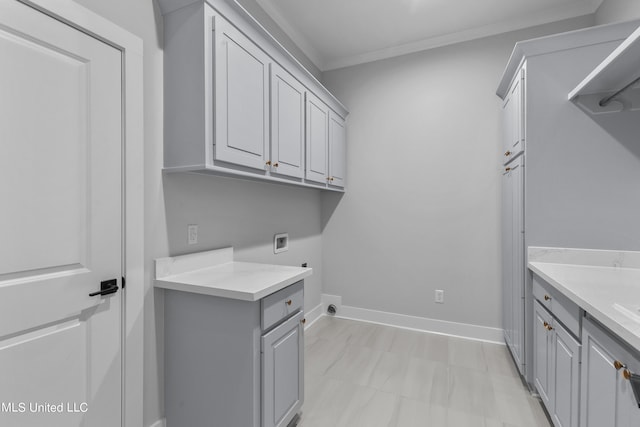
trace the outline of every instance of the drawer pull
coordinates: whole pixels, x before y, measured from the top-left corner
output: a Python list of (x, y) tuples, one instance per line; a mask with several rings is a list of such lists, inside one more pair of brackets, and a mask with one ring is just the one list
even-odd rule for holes
[(620, 370), (622, 368), (626, 366), (621, 362), (617, 360), (615, 361), (614, 361), (613, 365), (616, 370)]
[(272, 165), (271, 164), (271, 161), (267, 161), (266, 164), (268, 166)]
[(306, 323), (306, 319), (304, 317), (300, 322), (304, 325)]
[(545, 295), (544, 298), (545, 301), (547, 301), (551, 300), (551, 297), (549, 295)]
[(623, 373), (623, 377), (627, 380), (630, 380), (631, 378), (631, 373), (628, 369), (624, 369)]
[(512, 154), (511, 151), (506, 151), (504, 155), (507, 157), (511, 155)]
[(292, 300), (290, 299), (285, 302), (287, 305), (291, 305), (292, 304)]
[(550, 324), (545, 321), (544, 323), (543, 321), (543, 326), (549, 331), (553, 330), (553, 328)]

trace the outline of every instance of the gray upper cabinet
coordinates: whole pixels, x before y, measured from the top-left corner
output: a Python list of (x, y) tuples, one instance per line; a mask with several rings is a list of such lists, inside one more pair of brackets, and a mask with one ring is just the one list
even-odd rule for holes
[(329, 107), (318, 98), (312, 94), (307, 94), (307, 98), (306, 102), (307, 108), (306, 132), (307, 134), (306, 157), (306, 179), (318, 183), (326, 184), (328, 180), (328, 155), (329, 133)]
[(344, 119), (331, 110), (329, 120), (329, 173), (328, 182), (330, 186), (345, 187), (346, 163), (346, 127)]
[(525, 137), (524, 126), (525, 119), (524, 112), (524, 89), (525, 67), (523, 66), (516, 75), (512, 84), (504, 100), (502, 116), (503, 130), (504, 164), (509, 162), (524, 150), (524, 135)]
[[(252, 17), (236, 1), (218, 0), (158, 0), (164, 15), (164, 97), (165, 103), (164, 172), (192, 172), (227, 176), (335, 191), (344, 191), (345, 159), (344, 155), (346, 142), (344, 128), (348, 110), (305, 69)], [(334, 127), (330, 128), (330, 117), (335, 117)]]
[(299, 178), (303, 177), (304, 173), (305, 115), (305, 87), (281, 67), (272, 62), (271, 67), (271, 153), (268, 165), (273, 173)]
[(220, 16), (213, 16), (215, 84), (215, 140), (214, 159), (263, 170), (267, 160), (269, 148), (269, 72), (270, 58), (256, 45)]

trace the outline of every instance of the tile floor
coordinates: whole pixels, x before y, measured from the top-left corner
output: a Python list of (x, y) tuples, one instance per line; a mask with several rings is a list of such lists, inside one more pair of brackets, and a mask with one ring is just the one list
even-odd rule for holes
[(538, 400), (530, 396), (520, 379), (505, 346), (449, 337), (330, 317), (322, 317), (305, 332), (305, 401), (299, 427), (337, 427), (341, 426), (386, 427), (483, 427), (550, 427), (549, 422)]

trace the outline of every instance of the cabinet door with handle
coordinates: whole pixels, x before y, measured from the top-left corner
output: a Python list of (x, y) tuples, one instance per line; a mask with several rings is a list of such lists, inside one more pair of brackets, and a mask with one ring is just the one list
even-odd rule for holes
[(306, 100), (306, 168), (305, 177), (307, 180), (323, 184), (327, 184), (328, 180), (328, 152), (329, 130), (329, 107), (318, 98), (307, 91)]
[(583, 323), (582, 374), (580, 422), (580, 427), (599, 427), (603, 426), (618, 427), (628, 427), (637, 426), (640, 418), (640, 411), (628, 378), (630, 374), (640, 372), (640, 358), (628, 351), (607, 332), (586, 318)]
[(553, 411), (550, 411), (555, 425), (562, 427), (578, 427), (578, 414), (580, 394), (579, 390), (580, 380), (580, 370), (581, 346), (564, 328), (558, 321), (554, 321), (553, 327), (551, 331), (552, 345), (552, 391), (551, 395)]
[(329, 185), (341, 187), (345, 187), (346, 157), (346, 135), (345, 120), (334, 112), (330, 110), (329, 131)]
[(270, 164), (272, 173), (294, 177), (302, 178), (304, 173), (305, 121), (305, 87), (281, 67), (272, 62), (271, 67), (271, 155)]
[(269, 57), (256, 45), (232, 25), (220, 16), (214, 16), (214, 57), (215, 125), (214, 159), (251, 168), (264, 170), (267, 161), (269, 144)]
[(525, 68), (523, 67), (516, 75), (511, 87), (504, 99), (502, 114), (503, 136), (502, 134), (504, 154), (503, 163), (505, 164), (509, 162), (524, 150), (525, 128), (525, 111), (524, 94)]
[(552, 316), (536, 301), (534, 304), (534, 324), (533, 328), (534, 362), (534, 384), (540, 396), (542, 401), (550, 413), (553, 413), (553, 408), (549, 405), (552, 401), (551, 397), (552, 375), (552, 337), (551, 330)]
[(302, 311), (298, 313), (262, 337), (262, 427), (282, 427), (287, 425), (300, 409), (304, 400), (304, 345), (303, 330), (304, 320)]

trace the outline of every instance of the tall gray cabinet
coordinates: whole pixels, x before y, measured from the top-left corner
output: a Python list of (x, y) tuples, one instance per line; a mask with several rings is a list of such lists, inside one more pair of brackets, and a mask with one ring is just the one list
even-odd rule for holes
[(630, 213), (640, 213), (640, 198), (634, 196), (639, 191), (627, 183), (640, 181), (640, 168), (622, 167), (638, 161), (614, 137), (568, 99), (568, 94), (605, 58), (638, 27), (638, 21), (590, 28), (517, 43), (498, 87), (497, 94), (503, 101), (503, 151), (501, 155), (502, 173), (502, 246), (503, 324), (505, 341), (520, 372), (534, 390), (533, 347), (534, 299), (532, 293), (532, 278), (526, 267), (528, 246), (616, 249), (634, 249), (633, 236), (640, 235), (640, 222), (631, 220)]

